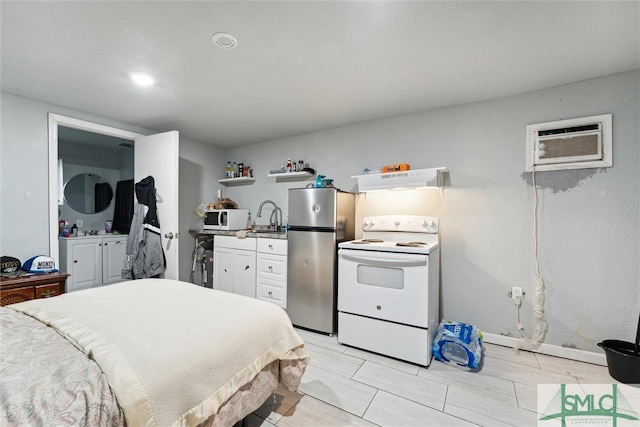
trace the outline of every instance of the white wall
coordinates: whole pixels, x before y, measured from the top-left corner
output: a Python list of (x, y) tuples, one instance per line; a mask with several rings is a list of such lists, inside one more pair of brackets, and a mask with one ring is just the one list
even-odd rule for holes
[[(532, 302), (535, 270), (533, 258), (533, 196), (530, 174), (524, 174), (526, 124), (607, 113), (613, 113), (614, 168), (576, 171), (545, 172), (538, 175), (540, 211), (539, 238), (541, 268), (546, 284), (546, 314), (550, 325), (546, 343), (597, 351), (596, 342), (610, 338), (633, 340), (640, 303), (639, 239), (640, 235), (640, 136), (638, 126), (640, 91), (640, 72), (631, 72), (492, 101), (423, 112), (222, 151), (200, 143), (180, 140), (181, 280), (189, 271), (193, 239), (185, 235), (193, 220), (192, 210), (201, 203), (215, 200), (217, 188), (256, 215), (260, 201), (271, 198), (287, 212), (287, 188), (303, 186), (308, 182), (280, 183), (266, 177), (269, 171), (283, 165), (287, 158), (304, 160), (321, 173), (335, 179), (336, 186), (345, 190), (356, 190), (356, 182), (350, 176), (359, 174), (363, 168), (407, 161), (414, 168), (448, 166), (452, 184), (441, 199), (438, 192), (374, 194), (358, 197), (358, 216), (375, 213), (418, 213), (441, 218), (441, 316), (474, 324), (486, 332), (517, 335), (514, 305), (506, 295), (511, 286), (523, 286), (527, 294), (521, 316), (528, 335), (533, 329)], [(2, 98), (1, 194), (0, 225), (2, 253), (24, 259), (36, 253), (48, 253), (47, 190), (47, 112), (54, 112), (142, 133), (150, 131), (4, 94)], [(216, 182), (223, 176), (226, 160), (241, 161), (254, 167), (256, 182), (252, 185), (226, 188)], [(268, 209), (258, 223), (268, 221)]]
[(640, 150), (638, 125), (640, 92), (640, 73), (632, 72), (543, 90), (514, 97), (411, 114), (228, 150), (226, 160), (241, 161), (254, 166), (257, 181), (251, 186), (225, 188), (225, 193), (255, 214), (260, 200), (273, 199), (287, 212), (287, 188), (307, 183), (278, 183), (266, 177), (269, 170), (281, 166), (287, 158), (304, 160), (321, 173), (335, 179), (335, 185), (344, 190), (356, 190), (356, 182), (351, 176), (385, 164), (407, 162), (415, 169), (444, 166), (450, 169), (451, 187), (445, 188), (443, 199), (437, 191), (372, 193), (358, 198), (358, 216), (377, 213), (415, 213), (438, 216), (441, 222), (441, 315), (448, 319), (473, 323), (485, 332), (517, 336), (515, 306), (507, 295), (512, 286), (523, 286), (526, 294), (521, 314), (526, 334), (530, 336), (535, 325), (532, 312), (535, 278), (533, 251), (533, 194), (530, 174), (525, 173), (525, 128), (527, 124), (608, 113), (613, 113), (613, 168), (538, 173), (540, 264), (546, 287), (546, 314), (549, 324), (546, 343), (597, 351), (596, 342), (610, 338), (633, 340), (640, 306), (639, 238)]
[[(36, 254), (49, 254), (48, 185), (48, 113), (54, 113), (143, 134), (150, 134), (154, 131), (40, 102), (2, 93), (1, 100), (1, 122), (0, 171), (2, 184), (0, 192), (0, 253), (13, 256), (23, 261)], [(180, 138), (180, 181), (181, 225), (192, 218), (191, 204), (215, 194), (212, 177), (223, 171), (220, 150), (211, 145)], [(191, 258), (193, 240), (181, 226), (182, 239), (180, 250), (180, 280), (189, 280), (190, 262), (184, 261)]]
[(217, 180), (224, 175), (224, 162), (223, 150), (208, 144), (190, 143), (184, 143), (181, 139), (180, 146), (179, 176), (180, 186), (179, 200), (180, 234), (180, 243), (179, 274), (180, 280), (190, 281), (195, 238), (189, 234), (189, 230), (200, 229), (202, 222), (195, 214), (193, 210), (203, 203), (208, 203), (215, 200), (218, 186)]

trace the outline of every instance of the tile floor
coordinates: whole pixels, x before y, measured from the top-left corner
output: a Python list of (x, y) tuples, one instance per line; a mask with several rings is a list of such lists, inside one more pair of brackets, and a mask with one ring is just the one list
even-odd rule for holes
[(501, 425), (536, 426), (537, 384), (611, 384), (617, 382), (608, 375), (607, 367), (579, 362), (523, 351), (517, 353), (511, 348), (485, 343), (482, 369), (477, 373), (467, 372), (434, 360), (429, 367), (425, 368), (339, 344), (335, 338), (298, 329), (311, 356), (311, 363), (307, 369), (298, 392), (294, 393), (279, 389), (256, 411), (245, 419), (244, 426), (282, 427), (323, 426), (457, 426), (466, 425), (497, 426)]

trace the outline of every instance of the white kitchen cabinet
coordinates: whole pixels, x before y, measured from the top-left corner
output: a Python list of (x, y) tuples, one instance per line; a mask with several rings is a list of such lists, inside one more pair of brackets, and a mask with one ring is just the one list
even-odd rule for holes
[(281, 239), (259, 238), (257, 246), (257, 298), (274, 303), (286, 309), (287, 298), (287, 240)]
[(99, 286), (110, 283), (121, 281), (121, 273), (126, 250), (127, 235), (103, 236), (91, 236), (59, 239), (60, 255), (60, 270), (71, 275), (67, 280), (67, 292)]
[(256, 238), (248, 238), (240, 239), (233, 236), (224, 236), (216, 235), (214, 238), (214, 269), (213, 288), (215, 289), (256, 298)]

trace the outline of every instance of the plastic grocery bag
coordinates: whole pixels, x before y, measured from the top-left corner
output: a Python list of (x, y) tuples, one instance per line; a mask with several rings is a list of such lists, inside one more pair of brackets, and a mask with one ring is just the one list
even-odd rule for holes
[(462, 369), (474, 371), (478, 370), (480, 364), (482, 353), (482, 332), (473, 325), (453, 321), (443, 320), (438, 327), (433, 346), (433, 354), (435, 359)]

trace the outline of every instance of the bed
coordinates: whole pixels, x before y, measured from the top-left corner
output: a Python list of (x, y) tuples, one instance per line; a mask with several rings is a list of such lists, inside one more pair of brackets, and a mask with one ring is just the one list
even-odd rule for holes
[(45, 425), (136, 426), (231, 426), (256, 409), (281, 385), (292, 391), (296, 390), (309, 360), (302, 340), (281, 308), (267, 302), (167, 279), (142, 279), (62, 295), (54, 298), (28, 301), (0, 308), (0, 425), (17, 426)]

